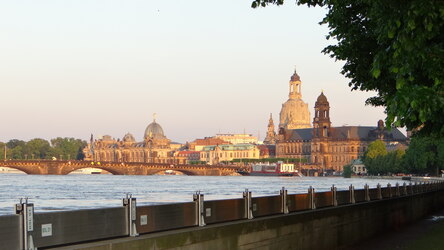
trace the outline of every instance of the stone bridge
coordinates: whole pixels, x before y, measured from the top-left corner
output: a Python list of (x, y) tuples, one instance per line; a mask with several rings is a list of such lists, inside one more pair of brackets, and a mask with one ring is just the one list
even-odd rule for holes
[(208, 165), (195, 165), (173, 164), (149, 163), (110, 162), (77, 161), (62, 161), (40, 160), (9, 160), (5, 161), (0, 161), (0, 167), (6, 167), (22, 171), (28, 174), (41, 175), (65, 175), (70, 173), (75, 170), (86, 168), (95, 168), (104, 170), (116, 175), (151, 175), (169, 170), (181, 172), (187, 175), (218, 176), (235, 175), (240, 168), (232, 166)]

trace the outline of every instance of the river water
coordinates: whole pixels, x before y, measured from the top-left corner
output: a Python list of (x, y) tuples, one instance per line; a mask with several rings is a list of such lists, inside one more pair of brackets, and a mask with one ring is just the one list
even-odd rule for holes
[(240, 176), (190, 176), (168, 175), (134, 176), (110, 175), (32, 175), (4, 173), (0, 175), (0, 215), (14, 214), (14, 205), (23, 197), (29, 197), (29, 202), (34, 203), (36, 212), (41, 212), (80, 209), (121, 206), (122, 200), (126, 193), (131, 193), (137, 200), (138, 205), (160, 204), (165, 203), (187, 202), (192, 201), (192, 196), (197, 190), (204, 194), (204, 200), (241, 198), (244, 190), (249, 189), (254, 197), (259, 196), (278, 195), (281, 188), (285, 187), (289, 194), (300, 193), (306, 193), (309, 186), (313, 186), (317, 192), (330, 190), (330, 186), (334, 185), (340, 190), (346, 190), (351, 184), (357, 189), (362, 189), (366, 183), (372, 188), (379, 183), (385, 187), (390, 182), (393, 186), (400, 180), (355, 178), (347, 179), (340, 177), (284, 177)]

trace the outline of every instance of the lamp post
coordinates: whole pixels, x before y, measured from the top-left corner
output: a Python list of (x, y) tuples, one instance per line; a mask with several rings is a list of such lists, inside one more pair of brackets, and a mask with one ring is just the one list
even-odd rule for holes
[(7, 157), (6, 149), (7, 151), (6, 143), (4, 146), (4, 161), (8, 160), (7, 159), (6, 157)]

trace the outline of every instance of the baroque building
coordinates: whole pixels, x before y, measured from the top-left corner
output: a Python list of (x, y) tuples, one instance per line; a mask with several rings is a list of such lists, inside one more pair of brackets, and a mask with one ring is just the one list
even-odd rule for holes
[(315, 106), (315, 116), (313, 120), (313, 128), (291, 129), (280, 126), (276, 144), (276, 156), (286, 158), (305, 158), (309, 166), (321, 169), (330, 169), (336, 171), (342, 171), (343, 166), (358, 158), (363, 155), (367, 148), (369, 143), (379, 139), (391, 145), (398, 144), (406, 144), (407, 139), (396, 127), (389, 130), (386, 129), (382, 120), (379, 120), (376, 127), (368, 126), (352, 126), (332, 127), (330, 119), (330, 107), (326, 96), (322, 92), (317, 99)]
[(280, 114), (280, 119), (279, 128), (290, 129), (310, 128), (310, 113), (308, 108), (308, 104), (302, 100), (302, 84), (299, 76), (295, 70), (294, 74), (291, 77), (289, 83), (289, 98), (282, 106)]
[(121, 139), (117, 140), (108, 135), (104, 136), (100, 139), (94, 140), (92, 136), (90, 142), (84, 150), (85, 160), (98, 161), (127, 162), (161, 163), (182, 163), (179, 159), (175, 159), (174, 155), (174, 151), (171, 146), (171, 142), (164, 134), (162, 127), (156, 121), (155, 116), (152, 122), (145, 129), (143, 141), (137, 142), (132, 134), (128, 133)]

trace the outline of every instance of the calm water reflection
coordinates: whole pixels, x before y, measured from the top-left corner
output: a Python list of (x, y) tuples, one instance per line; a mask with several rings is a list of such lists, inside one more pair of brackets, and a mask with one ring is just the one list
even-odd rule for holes
[(125, 193), (132, 193), (137, 199), (138, 204), (156, 204), (192, 201), (192, 194), (199, 190), (205, 195), (205, 200), (236, 198), (241, 198), (245, 189), (252, 191), (253, 196), (277, 195), (282, 187), (286, 188), (289, 194), (298, 193), (306, 193), (309, 186), (313, 186), (318, 191), (328, 191), (333, 184), (340, 190), (347, 189), (350, 184), (354, 185), (356, 189), (362, 189), (367, 182), (373, 188), (379, 183), (384, 186), (388, 183), (395, 185), (399, 180), (354, 178), (350, 179), (339, 177), (264, 177), (242, 176), (176, 176), (172, 175), (140, 176), (92, 175), (43, 176), (17, 174), (0, 174), (0, 214), (12, 214), (14, 204), (22, 197), (29, 197), (31, 202), (35, 204), (36, 212), (116, 206), (120, 206)]

